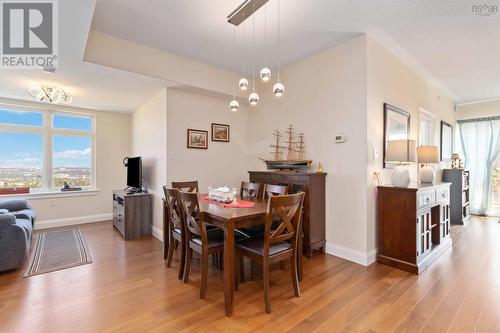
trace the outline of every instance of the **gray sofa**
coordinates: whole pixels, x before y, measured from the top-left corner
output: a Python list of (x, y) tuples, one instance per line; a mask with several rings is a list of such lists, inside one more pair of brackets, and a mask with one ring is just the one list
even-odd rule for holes
[(26, 200), (22, 199), (16, 199), (14, 200), (0, 201), (0, 271), (15, 269), (21, 267), (28, 255), (29, 251), (32, 234), (36, 220), (36, 216), (34, 211)]

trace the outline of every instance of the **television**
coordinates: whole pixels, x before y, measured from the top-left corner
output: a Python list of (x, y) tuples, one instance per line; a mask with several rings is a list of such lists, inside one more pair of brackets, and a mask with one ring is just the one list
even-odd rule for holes
[(141, 157), (128, 157), (125, 164), (127, 168), (127, 186), (131, 188), (137, 189), (140, 191), (142, 188), (142, 162)]

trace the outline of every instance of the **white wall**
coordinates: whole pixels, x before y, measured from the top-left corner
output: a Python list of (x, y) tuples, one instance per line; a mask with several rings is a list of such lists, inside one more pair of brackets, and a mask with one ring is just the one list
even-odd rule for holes
[[(376, 247), (376, 188), (373, 173), (377, 171), (381, 172), (384, 183), (390, 183), (390, 177), (393, 169), (383, 169), (382, 151), (383, 147), (383, 103), (388, 103), (398, 107), (410, 113), (410, 138), (418, 141), (418, 114), (420, 107), (432, 113), (436, 116), (434, 143), (439, 146), (440, 138), (440, 121), (443, 120), (454, 125), (456, 121), (456, 115), (454, 111), (454, 104), (451, 99), (405, 65), (371, 38), (367, 37), (367, 125), (367, 166), (366, 170), (367, 190), (367, 224), (368, 228), (367, 249), (372, 252)], [(417, 181), (417, 164), (410, 166), (412, 181)], [(380, 157), (376, 159), (372, 158), (374, 149), (379, 149)], [(438, 179), (440, 179), (440, 173), (438, 169)]]
[[(286, 94), (281, 98), (276, 98), (270, 92), (273, 83), (259, 86), (260, 101), (257, 109), (249, 109), (248, 114), (248, 147), (247, 164), (249, 170), (264, 170), (266, 165), (257, 157), (270, 158), (270, 145), (273, 141), (272, 131), (276, 129), (283, 130), (290, 124), (305, 134), (308, 158), (321, 163), (328, 174), (326, 178), (326, 235), (329, 253), (339, 253), (347, 248), (357, 253), (366, 251), (366, 85), (366, 45), (364, 37), (358, 37), (332, 49), (285, 68), (280, 75), (286, 86)], [(347, 135), (347, 142), (342, 144), (333, 144), (333, 136), (340, 133)]]
[(149, 185), (149, 191), (153, 196), (153, 233), (159, 238), (163, 222), (162, 207), (163, 187), (166, 183), (167, 167), (166, 163), (167, 139), (167, 91), (164, 87), (163, 89), (132, 114), (131, 133), (131, 156), (141, 156), (143, 165), (143, 177)]
[(123, 158), (128, 155), (130, 146), (130, 114), (114, 113), (75, 108), (69, 106), (49, 105), (42, 103), (38, 103), (1, 99), (1, 103), (28, 107), (66, 111), (70, 111), (75, 113), (94, 114), (96, 123), (96, 186), (99, 191), (94, 194), (77, 193), (66, 195), (59, 193), (58, 197), (42, 198), (36, 196), (26, 197), (35, 209), (38, 218), (36, 228), (42, 228), (107, 220), (112, 219), (112, 190), (125, 188), (126, 179), (126, 171), (122, 164)]
[[(168, 162), (167, 183), (169, 184), (173, 181), (199, 180), (200, 191), (207, 191), (207, 186), (224, 186), (239, 187), (241, 181), (247, 179), (245, 154), (246, 150), (246, 136), (247, 114), (254, 111), (241, 104), (238, 112), (229, 111), (229, 100), (176, 89), (168, 89), (167, 108), (167, 140)], [(188, 128), (208, 131), (209, 138), (208, 149), (187, 149), (187, 132)], [(211, 141), (211, 123), (230, 124), (230, 143)]]
[(500, 116), (500, 99), (495, 101), (491, 101), (481, 102), (466, 104), (458, 105), (457, 107), (458, 115), (457, 113), (458, 119), (468, 119), (485, 117), (489, 117)]

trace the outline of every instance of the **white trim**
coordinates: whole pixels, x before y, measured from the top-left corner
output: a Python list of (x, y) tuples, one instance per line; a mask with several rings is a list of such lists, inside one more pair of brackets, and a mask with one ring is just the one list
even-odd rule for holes
[(54, 198), (80, 197), (89, 196), (95, 196), (100, 194), (100, 190), (96, 189), (89, 189), (87, 190), (76, 191), (60, 192), (62, 191), (45, 192), (20, 194), (16, 194), (0, 195), (0, 200), (9, 199), (14, 199), (25, 198), (30, 200), (34, 200)]
[(102, 214), (83, 216), (58, 219), (39, 221), (35, 222), (35, 230), (45, 229), (50, 228), (61, 227), (75, 225), (108, 221), (112, 220), (113, 216), (112, 213), (105, 213), (107, 214)]
[(161, 229), (156, 227), (157, 226), (151, 225), (152, 227), (152, 235), (156, 238), (162, 242), (163, 242), (163, 233)]
[(377, 249), (374, 249), (367, 252), (364, 252), (343, 246), (330, 243), (326, 243), (326, 253), (336, 256), (341, 258), (364, 266), (368, 266), (376, 261), (376, 257)]
[(487, 99), (477, 100), (462, 102), (456, 104), (456, 107), (460, 107), (461, 106), (474, 104), (485, 103), (499, 101), (500, 99), (500, 97), (496, 97), (498, 98), (493, 98)]

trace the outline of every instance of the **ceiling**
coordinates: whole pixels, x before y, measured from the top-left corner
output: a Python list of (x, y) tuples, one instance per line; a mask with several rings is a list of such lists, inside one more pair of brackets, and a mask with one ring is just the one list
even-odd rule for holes
[(94, 8), (93, 1), (59, 1), (59, 68), (55, 74), (46, 73), (41, 70), (3, 70), (0, 76), (0, 97), (23, 100), (35, 101), (28, 93), (28, 89), (43, 84), (64, 87), (72, 94), (73, 100), (70, 106), (109, 111), (118, 111), (129, 112), (134, 110), (165, 86), (172, 86), (168, 82), (85, 62), (82, 60)]
[[(387, 41), (386, 47), (400, 50), (409, 63), (433, 80), (445, 86), (457, 102), (500, 98), (500, 12), (490, 16), (480, 16), (472, 12), (472, 5), (476, 4), (475, 0), (405, 1), (383, 0), (281, 0), (281, 49), (277, 49), (276, 32), (277, 0), (270, 0), (267, 6), (268, 22), (268, 51), (264, 46), (264, 7), (257, 12), (256, 47), (260, 57), (255, 60), (259, 67), (263, 65), (266, 53), (270, 67), (275, 67), (279, 58), (283, 66), (298, 61), (318, 52), (332, 47), (362, 33), (369, 33), (380, 41)], [(232, 51), (232, 25), (227, 23), (225, 18), (242, 0), (150, 0), (146, 1), (128, 0), (97, 0), (92, 29), (219, 67), (231, 69), (236, 58), (240, 72), (243, 61), (248, 71), (252, 61), (250, 57), (251, 44), (252, 20), (247, 20), (245, 43), (241, 26), (236, 31), (237, 57)], [(498, 4), (499, 0), (489, 0), (488, 4)]]

